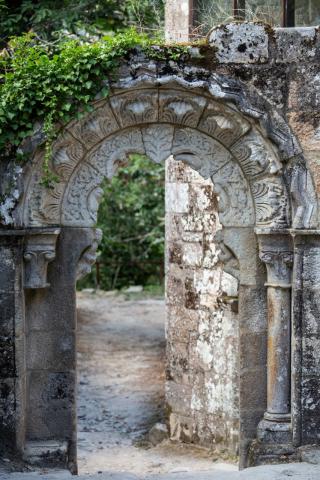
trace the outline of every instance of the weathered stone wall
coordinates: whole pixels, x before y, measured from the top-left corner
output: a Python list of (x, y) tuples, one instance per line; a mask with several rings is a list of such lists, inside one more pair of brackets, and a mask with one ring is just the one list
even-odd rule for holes
[[(0, 419), (15, 447), (38, 440), (67, 441), (69, 450), (74, 448), (74, 398), (69, 384), (60, 382), (58, 400), (54, 386), (46, 390), (47, 380), (55, 368), (53, 358), (66, 362), (63, 372), (74, 378), (72, 343), (63, 345), (63, 337), (74, 336), (74, 308), (66, 310), (75, 280), (78, 260), (74, 256), (71, 269), (68, 253), (75, 255), (73, 245), (59, 250), (66, 228), (94, 227), (102, 179), (113, 174), (116, 165), (134, 151), (159, 162), (173, 155), (167, 170), (167, 260), (168, 334), (167, 399), (172, 437), (236, 451), (239, 431), (242, 467), (251, 459), (255, 463), (295, 458), (297, 446), (319, 442), (320, 421), (319, 306), (318, 300), (320, 252), (318, 206), (320, 192), (319, 169), (319, 118), (320, 34), (318, 29), (277, 30), (258, 24), (225, 25), (212, 31), (208, 45), (193, 48), (183, 61), (154, 61), (137, 52), (121, 66), (119, 78), (110, 82), (110, 98), (94, 103), (93, 111), (80, 121), (70, 123), (54, 143), (52, 167), (61, 182), (51, 191), (41, 185), (43, 153), (35, 148), (38, 136), (25, 141), (21, 148), (34, 159), (19, 173), (7, 168), (14, 190), (0, 207), (5, 227), (1, 231), (1, 260), (5, 266), (1, 302), (9, 301), (0, 320), (8, 326), (7, 335), (1, 339), (4, 351), (2, 372), (4, 389)], [(34, 433), (30, 425), (34, 398), (40, 388), (48, 392), (41, 409), (66, 408), (69, 421), (62, 424), (39, 423), (42, 431)], [(43, 244), (39, 230), (51, 238), (50, 227), (62, 227), (54, 260), (55, 243)], [(61, 331), (60, 342), (54, 343), (56, 334), (55, 317), (66, 315), (67, 325)], [(221, 259), (224, 270), (239, 280), (239, 311), (237, 315), (236, 282), (222, 273)], [(40, 339), (48, 334), (40, 315), (45, 315), (50, 329), (45, 342), (50, 348), (43, 349)], [(181, 168), (181, 160), (213, 182), (203, 181), (189, 168)], [(34, 370), (46, 370), (41, 383), (33, 382)], [(52, 309), (50, 293), (62, 298)], [(218, 231), (217, 208), (223, 229), (221, 238)], [(22, 293), (22, 281), (25, 291), (42, 289), (42, 293)], [(52, 287), (46, 283), (46, 269), (49, 262), (48, 275)], [(217, 253), (216, 242), (221, 246), (222, 259)], [(28, 428), (25, 438), (23, 417)], [(71, 450), (69, 461), (76, 458)], [(29, 245), (32, 234), (36, 240)]]
[[(167, 162), (166, 191), (166, 236), (167, 320), (167, 370), (166, 395), (171, 439), (199, 444), (219, 449), (226, 449), (233, 454), (238, 453), (239, 427), (239, 376), (238, 360), (239, 356), (238, 301), (238, 281), (223, 271), (218, 257), (219, 249), (215, 235), (221, 227), (218, 216), (217, 198), (211, 181), (206, 181), (196, 172), (182, 162), (176, 162), (171, 157)], [(194, 2), (187, 0), (180, 2), (168, 0), (166, 4), (165, 26), (166, 40), (171, 41), (189, 41), (194, 23)]]
[(216, 245), (215, 234), (221, 228), (217, 212), (217, 200), (211, 180), (206, 181), (196, 172), (182, 163), (171, 158), (167, 161), (166, 178), (166, 242), (167, 316), (167, 372), (166, 392), (171, 438), (217, 448), (237, 453), (239, 430), (238, 353), (238, 281), (223, 271), (218, 257), (219, 249)]

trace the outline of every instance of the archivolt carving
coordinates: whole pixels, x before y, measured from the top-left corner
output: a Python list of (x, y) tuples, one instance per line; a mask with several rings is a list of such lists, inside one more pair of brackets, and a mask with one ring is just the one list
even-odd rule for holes
[(103, 176), (110, 178), (115, 174), (115, 162), (122, 162), (126, 160), (128, 154), (133, 153), (145, 154), (145, 150), (141, 133), (139, 129), (131, 129), (127, 130), (121, 131), (109, 138), (103, 143), (101, 143), (97, 149), (91, 152), (86, 158), (89, 163), (101, 172)]
[(155, 125), (142, 129), (143, 140), (146, 155), (153, 161), (157, 163), (164, 161), (171, 155), (174, 130), (173, 126), (167, 125), (162, 124), (160, 125)]
[(62, 222), (64, 225), (79, 226), (90, 226), (95, 224), (99, 201), (102, 191), (99, 187), (104, 177), (104, 175), (87, 163), (83, 163), (77, 170), (73, 176), (64, 196), (62, 207)]
[(231, 146), (231, 151), (239, 162), (247, 178), (256, 176), (265, 173), (269, 173), (273, 174), (279, 172), (282, 167), (280, 160), (276, 156), (269, 145), (268, 146), (260, 133), (251, 131), (251, 132)]
[[(255, 224), (276, 228), (283, 228), (290, 225), (290, 202), (282, 170), (282, 164), (277, 151), (272, 143), (263, 136), (261, 129), (256, 127), (254, 121), (245, 117), (233, 106), (225, 101), (237, 102), (243, 111), (257, 118), (261, 115), (261, 122), (265, 125), (266, 117), (249, 105), (245, 108), (240, 88), (233, 81), (227, 89), (220, 79), (213, 77), (210, 85), (204, 82), (195, 82), (196, 91), (191, 91), (186, 80), (161, 78), (156, 84), (154, 79), (143, 80), (141, 88), (137, 88), (137, 80), (133, 81), (134, 89), (117, 90), (117, 94), (108, 101), (97, 103), (96, 109), (79, 122), (73, 121), (67, 128), (67, 132), (58, 138), (54, 146), (53, 168), (60, 178), (60, 183), (52, 190), (46, 190), (40, 185), (41, 175), (41, 154), (37, 154), (28, 183), (28, 189), (23, 198), (23, 215), (16, 214), (16, 218), (23, 218), (22, 225), (44, 226), (49, 224), (81, 226), (91, 226), (95, 221), (102, 179), (113, 175), (118, 163), (125, 161), (130, 153), (147, 154), (154, 162), (162, 161), (172, 154), (175, 159), (184, 161), (206, 178), (212, 178), (220, 198), (220, 217), (222, 224), (230, 226), (251, 226)], [(308, 202), (301, 195), (301, 188), (295, 187), (291, 192), (301, 208), (296, 208), (297, 218), (301, 216), (302, 206)], [(307, 225), (309, 214), (304, 206), (304, 225)], [(279, 138), (284, 141), (285, 129), (281, 128)], [(286, 145), (280, 144), (283, 152)], [(292, 180), (293, 184), (304, 183)], [(158, 86), (167, 82), (166, 87)]]
[(230, 146), (252, 128), (249, 122), (235, 110), (229, 109), (216, 102), (210, 102), (201, 118), (198, 127), (201, 130), (207, 133), (211, 136), (219, 140), (223, 145)]
[(80, 120), (73, 121), (68, 127), (68, 131), (88, 149), (92, 148), (99, 142), (105, 138), (110, 134), (118, 130), (119, 126), (115, 119), (112, 111), (108, 102), (105, 102), (102, 106), (98, 107), (92, 112)]
[(282, 179), (278, 177), (271, 177), (273, 178), (268, 178), (255, 182), (252, 186), (252, 192), (255, 200), (256, 220), (257, 225), (266, 225), (275, 228), (282, 228), (287, 227), (289, 222), (288, 195)]
[(159, 120), (167, 123), (176, 124), (187, 125), (192, 127), (196, 127), (206, 104), (206, 99), (200, 96), (190, 94), (185, 92), (172, 90), (168, 91), (160, 92), (159, 99)]
[(65, 181), (71, 176), (72, 172), (77, 164), (83, 157), (85, 151), (82, 145), (77, 141), (68, 133), (64, 132), (63, 134), (59, 136), (57, 140), (53, 145), (53, 149), (52, 164), (54, 172), (62, 179)]
[(135, 96), (130, 92), (125, 93), (111, 98), (110, 102), (120, 125), (123, 127), (143, 123), (147, 123), (156, 122), (158, 119), (158, 96), (157, 91), (139, 90)]
[(180, 128), (175, 131), (173, 142), (172, 153), (176, 160), (183, 161), (199, 172), (204, 178), (209, 178), (220, 168), (230, 162), (232, 158), (230, 152), (218, 142), (212, 138), (195, 130), (188, 128)]
[(219, 207), (219, 218), (223, 226), (250, 226), (254, 225), (255, 218), (253, 205), (249, 186), (244, 177), (239, 166), (233, 161), (218, 170), (212, 177), (216, 193), (218, 194), (219, 198), (218, 209)]

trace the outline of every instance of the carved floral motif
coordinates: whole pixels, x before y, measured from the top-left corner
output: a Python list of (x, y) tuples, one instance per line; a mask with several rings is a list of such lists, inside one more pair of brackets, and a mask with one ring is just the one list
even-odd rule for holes
[(229, 109), (224, 105), (220, 104), (217, 102), (210, 102), (206, 108), (202, 116), (198, 126), (199, 129), (209, 134), (220, 141), (222, 143), (227, 146), (231, 145), (248, 131), (251, 127), (250, 123), (238, 114), (236, 111)]
[(92, 112), (81, 119), (73, 122), (68, 126), (68, 129), (74, 137), (80, 141), (88, 149), (94, 147), (99, 142), (115, 131), (119, 128), (108, 102), (107, 102), (102, 106), (97, 108)]
[(277, 158), (271, 148), (267, 146), (260, 134), (251, 131), (251, 132), (240, 139), (231, 147), (231, 151), (240, 164), (246, 176), (250, 178), (265, 173), (269, 173), (273, 174), (279, 172), (282, 167), (281, 163)]
[(285, 227), (288, 225), (288, 202), (287, 193), (282, 178), (276, 177), (268, 178), (255, 182), (252, 186), (252, 192), (255, 200), (256, 220), (257, 225), (266, 225), (278, 228)]
[(134, 153), (145, 154), (145, 149), (141, 133), (139, 129), (131, 129), (129, 130), (121, 131), (110, 137), (104, 142), (93, 152), (88, 156), (87, 161), (107, 178), (111, 178), (114, 174), (117, 166), (116, 163), (121, 163), (126, 161), (130, 153)]
[(136, 90), (136, 91), (114, 96), (110, 100), (111, 105), (119, 123), (122, 127), (144, 123), (156, 122), (158, 119), (158, 108), (157, 99), (158, 97), (157, 90)]
[(145, 152), (148, 157), (151, 160), (157, 163), (164, 161), (171, 155), (174, 130), (173, 126), (168, 125), (153, 125), (142, 130), (143, 137), (143, 141), (145, 148)]
[(65, 181), (70, 177), (76, 165), (80, 162), (83, 157), (85, 151), (82, 145), (77, 141), (68, 133), (64, 131), (58, 138), (54, 143), (52, 149), (53, 150), (52, 157), (52, 167), (54, 171), (59, 177)]
[(159, 120), (163, 122), (167, 122), (172, 124), (192, 126), (193, 127), (197, 126), (199, 120), (206, 103), (206, 99), (200, 96), (199, 96), (184, 92), (172, 90), (168, 91), (160, 91), (159, 100)]
[(102, 190), (100, 189), (100, 185), (104, 177), (105, 176), (87, 163), (83, 163), (73, 176), (64, 196), (62, 211), (62, 221), (64, 225), (77, 226), (90, 226), (96, 224), (97, 211)]

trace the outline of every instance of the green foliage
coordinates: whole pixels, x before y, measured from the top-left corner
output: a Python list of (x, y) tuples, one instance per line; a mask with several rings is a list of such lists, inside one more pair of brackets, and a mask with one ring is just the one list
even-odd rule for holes
[[(98, 226), (103, 232), (103, 237), (99, 252), (99, 262), (101, 262), (100, 287), (107, 290), (124, 287), (130, 285), (161, 285), (163, 281), (164, 231), (164, 165), (151, 163), (147, 158), (137, 155), (132, 155), (127, 166), (119, 168), (117, 175), (104, 183), (104, 193), (98, 216)], [(87, 286), (94, 286), (96, 271), (94, 270), (90, 277), (80, 283), (80, 287)]]
[[(92, 108), (90, 103), (98, 93), (100, 98), (108, 95), (108, 79), (116, 70), (121, 59), (125, 58), (134, 48), (139, 46), (151, 56), (153, 49), (151, 40), (145, 35), (131, 29), (126, 32), (112, 37), (107, 37), (95, 43), (81, 43), (75, 40), (64, 41), (53, 48), (38, 43), (31, 34), (13, 38), (10, 43), (9, 48), (3, 51), (0, 66), (0, 150), (2, 155), (12, 156), (23, 139), (32, 134), (34, 124), (38, 122), (43, 124), (43, 129), (47, 139), (44, 169), (44, 184), (50, 187), (55, 179), (50, 173), (48, 166), (51, 154), (51, 145), (60, 125), (68, 122), (71, 118), (80, 117)], [(161, 59), (172, 56), (175, 61), (186, 53), (186, 47), (156, 47), (154, 56), (160, 55)]]
[(5, 41), (8, 37), (25, 33), (31, 30), (37, 34), (40, 39), (51, 40), (61, 36), (72, 35), (88, 38), (93, 35), (100, 36), (107, 33), (120, 31), (132, 26), (136, 26), (140, 28), (154, 28), (158, 30), (162, 27), (164, 12), (164, 0), (43, 0), (39, 1), (29, 0), (14, 1), (10, 0), (0, 0), (0, 19), (1, 31), (0, 38)]

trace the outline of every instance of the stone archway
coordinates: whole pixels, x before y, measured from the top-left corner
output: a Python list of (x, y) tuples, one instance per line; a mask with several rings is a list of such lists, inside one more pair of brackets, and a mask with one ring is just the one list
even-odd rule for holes
[[(291, 277), (293, 249), (289, 228), (310, 229), (315, 224), (316, 212), (312, 183), (302, 157), (298, 155), (294, 140), (284, 121), (270, 110), (262, 111), (250, 103), (248, 92), (238, 83), (227, 78), (212, 76), (210, 80), (195, 81), (174, 77), (158, 77), (151, 73), (134, 79), (124, 78), (113, 84), (109, 99), (95, 102), (92, 113), (68, 125), (54, 143), (51, 169), (60, 179), (51, 190), (41, 185), (43, 152), (37, 145), (37, 136), (21, 145), (23, 150), (32, 154), (32, 160), (21, 176), (21, 196), (16, 207), (10, 210), (14, 226), (18, 230), (16, 253), (20, 270), (13, 275), (22, 276), (22, 255), (24, 259), (25, 299), (16, 301), (22, 311), (25, 306), (26, 330), (22, 327), (16, 350), (18, 376), (21, 381), (15, 388), (15, 395), (22, 397), (14, 428), (15, 443), (29, 458), (51, 452), (56, 463), (67, 456), (70, 468), (75, 470), (76, 459), (75, 370), (75, 306), (74, 289), (77, 272), (86, 270), (93, 257), (87, 250), (98, 241), (93, 228), (101, 193), (100, 185), (105, 177), (111, 177), (117, 168), (132, 153), (146, 154), (152, 161), (162, 161), (171, 156), (188, 164), (205, 178), (211, 178), (219, 198), (219, 216), (224, 229), (220, 242), (227, 262), (237, 257), (240, 270), (240, 423), (241, 465), (246, 465), (249, 445), (256, 435), (258, 422), (258, 439), (262, 445), (271, 443), (276, 454), (278, 445), (292, 445), (290, 389), (290, 343)], [(269, 327), (268, 376), (266, 372), (266, 357), (260, 354), (259, 346), (267, 343), (267, 319)], [(253, 334), (258, 343), (251, 348), (246, 342), (246, 337)], [(56, 325), (55, 331), (45, 331), (48, 321)], [(269, 271), (265, 288), (265, 272), (258, 253)], [(58, 343), (63, 330), (64, 344)], [(284, 354), (277, 355), (279, 347)], [(257, 454), (264, 456), (263, 448)]]

